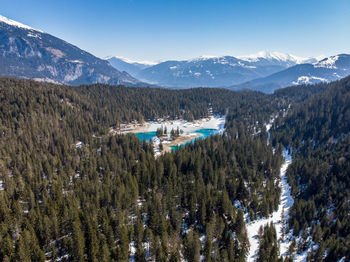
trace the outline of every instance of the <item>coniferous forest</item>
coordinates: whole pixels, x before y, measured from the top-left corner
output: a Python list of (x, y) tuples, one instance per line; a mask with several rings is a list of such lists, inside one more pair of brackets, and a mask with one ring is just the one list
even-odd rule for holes
[[(97, 84), (93, 85), (71, 86), (40, 83), (35, 81), (0, 78), (0, 261), (129, 261), (131, 257), (137, 261), (245, 261), (250, 245), (246, 230), (246, 217), (252, 220), (268, 216), (279, 207), (281, 192), (279, 185), (283, 146), (292, 152), (293, 161), (287, 171), (288, 182), (291, 186), (294, 201), (286, 227), (295, 239), (295, 246), (286, 262), (294, 255), (313, 246), (308, 257), (310, 261), (337, 261), (342, 258), (350, 260), (350, 151), (350, 78), (328, 84), (296, 86), (279, 90), (270, 95), (251, 91), (234, 92), (224, 89), (197, 88), (184, 90), (171, 90), (156, 88), (138, 88)], [(133, 134), (111, 135), (108, 128), (136, 120), (140, 122), (160, 118), (193, 120), (208, 116), (210, 107), (217, 114), (226, 115), (225, 133), (211, 136), (155, 158), (152, 144), (140, 140)], [(258, 261), (281, 261), (274, 225), (268, 225), (261, 229)], [(273, 116), (275, 120), (270, 133), (272, 143), (266, 143), (268, 136), (265, 126)], [(76, 147), (78, 140), (82, 146)]]

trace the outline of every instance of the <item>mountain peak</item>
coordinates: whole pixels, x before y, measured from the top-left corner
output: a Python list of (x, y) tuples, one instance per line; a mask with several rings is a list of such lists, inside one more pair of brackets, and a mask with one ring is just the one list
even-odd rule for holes
[(33, 28), (29, 26), (13, 20), (1, 15), (0, 16), (0, 22), (6, 23), (6, 24), (17, 27), (29, 30), (35, 30), (33, 31), (43, 32), (43, 31), (36, 29)]
[(315, 67), (320, 67), (332, 69), (337, 69), (336, 63), (339, 58), (339, 55), (334, 55), (336, 56), (332, 56), (322, 59), (322, 60), (315, 63), (314, 64)]
[(307, 62), (311, 62), (309, 61), (314, 59), (310, 58), (306, 58), (300, 57), (290, 54), (278, 52), (274, 51), (275, 52), (263, 51), (256, 52), (258, 53), (237, 57), (239, 58), (246, 61), (251, 62), (257, 62), (261, 60), (262, 59), (272, 60), (273, 59), (285, 62), (292, 62), (296, 64), (306, 63)]

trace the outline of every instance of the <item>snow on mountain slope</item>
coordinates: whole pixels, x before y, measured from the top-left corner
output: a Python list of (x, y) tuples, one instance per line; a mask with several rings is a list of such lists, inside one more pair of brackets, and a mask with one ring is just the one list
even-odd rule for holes
[(350, 75), (350, 54), (340, 54), (338, 55), (332, 56), (313, 63), (298, 64), (281, 71), (268, 76), (267, 77), (259, 78), (238, 85), (232, 86), (232, 89), (251, 89), (260, 91), (270, 93), (277, 89), (293, 85), (304, 84), (313, 84), (321, 82), (328, 82), (335, 81)]
[(336, 64), (339, 58), (339, 55), (335, 55), (337, 56), (332, 56), (324, 59), (315, 63), (314, 62), (314, 67), (322, 67), (332, 69), (337, 69)]
[(16, 26), (16, 27), (25, 29), (30, 30), (37, 31), (43, 33), (43, 31), (37, 29), (31, 28), (33, 27), (28, 26), (16, 21), (10, 19), (4, 16), (0, 15), (0, 22), (2, 22), (12, 26)]
[(124, 70), (138, 78), (145, 81), (161, 85), (167, 87), (196, 87), (200, 86), (217, 87), (223, 87), (241, 83), (258, 78), (264, 77), (283, 70), (306, 60), (295, 56), (276, 52), (269, 53), (267, 52), (260, 52), (257, 54), (239, 58), (231, 56), (203, 56), (187, 60), (179, 61), (175, 60), (162, 62), (142, 69), (134, 63), (128, 63), (128, 61), (114, 58), (113, 60), (109, 59), (110, 63), (119, 70)]
[(324, 78), (312, 76), (301, 76), (299, 77), (298, 77), (297, 81), (293, 81), (292, 84), (294, 85), (311, 84), (317, 83), (320, 82), (328, 82), (328, 80)]
[(41, 81), (75, 85), (97, 83), (119, 84), (132, 85), (138, 85), (142, 83), (125, 72), (121, 72), (112, 67), (109, 62), (96, 57), (89, 53), (56, 37), (7, 18), (1, 15), (0, 20), (0, 76), (5, 76), (21, 78), (29, 78)]
[(240, 56), (237, 58), (239, 58), (246, 61), (255, 62), (262, 60), (260, 59), (272, 60), (276, 60), (280, 61), (287, 62), (294, 65), (294, 64), (309, 63), (312, 61), (316, 62), (317, 60), (314, 58), (304, 58), (289, 54), (282, 53), (278, 52), (274, 52), (260, 51), (259, 53), (244, 56)]

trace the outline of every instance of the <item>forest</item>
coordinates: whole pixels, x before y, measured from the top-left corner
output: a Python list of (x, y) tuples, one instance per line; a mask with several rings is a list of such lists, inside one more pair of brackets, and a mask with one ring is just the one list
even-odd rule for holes
[[(304, 250), (313, 243), (319, 246), (308, 255), (311, 261), (333, 261), (345, 257), (350, 259), (349, 198), (349, 124), (350, 78), (335, 83), (292, 87), (280, 90), (271, 95), (248, 91), (235, 92), (223, 89), (205, 88), (174, 90), (103, 85), (99, 84), (74, 87), (7, 78), (0, 78), (0, 261), (9, 261), (175, 261), (245, 261), (249, 247), (245, 224), (245, 216), (254, 219), (267, 216), (277, 209), (281, 192), (278, 184), (283, 146), (293, 148), (293, 162), (288, 170), (288, 178), (295, 200), (288, 225), (297, 240), (295, 253)], [(226, 115), (225, 132), (187, 145), (155, 159), (152, 145), (140, 140), (133, 134), (111, 136), (108, 132), (110, 127), (130, 122), (162, 118), (191, 120), (208, 116), (210, 107), (215, 114)], [(273, 226), (266, 226), (261, 233), (258, 261), (281, 261)], [(271, 142), (268, 146), (265, 125), (272, 117), (276, 118), (271, 133)], [(81, 148), (75, 145), (81, 141)]]
[(324, 90), (296, 105), (287, 117), (276, 122), (272, 140), (276, 143), (281, 143), (293, 149), (293, 162), (288, 170), (288, 177), (289, 183), (292, 187), (292, 192), (296, 200), (292, 208), (289, 226), (294, 235), (300, 240), (297, 248), (302, 251), (313, 245), (318, 246), (307, 258), (312, 261), (336, 261), (342, 258), (350, 259), (350, 219), (349, 213), (350, 209), (349, 201), (350, 197), (349, 163), (350, 143), (349, 137), (350, 127), (350, 77), (328, 84)]

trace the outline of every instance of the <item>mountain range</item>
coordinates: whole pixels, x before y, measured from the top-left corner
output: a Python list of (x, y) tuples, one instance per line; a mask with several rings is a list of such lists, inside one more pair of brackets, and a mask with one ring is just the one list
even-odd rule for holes
[(141, 80), (162, 86), (167, 87), (185, 88), (202, 86), (209, 87), (226, 87), (246, 82), (255, 79), (265, 77), (288, 68), (295, 65), (306, 62), (315, 62), (317, 59), (305, 59), (290, 55), (274, 52), (259, 52), (258, 54), (242, 57), (225, 56), (219, 57), (202, 57), (188, 60), (180, 61), (175, 60), (162, 62), (155, 65), (150, 65), (133, 63), (129, 63), (125, 60), (117, 57), (108, 58), (108, 60), (113, 66), (119, 70), (124, 70)]
[(292, 85), (335, 81), (350, 74), (350, 54), (341, 54), (332, 56), (319, 60), (315, 58), (303, 58), (288, 54), (262, 51), (256, 54), (237, 57), (232, 56), (202, 57), (186, 60), (173, 60), (156, 63), (130, 61), (124, 58), (112, 57), (101, 59), (67, 42), (49, 34), (12, 20), (0, 15), (0, 76), (5, 76), (34, 79), (40, 81), (74, 85), (97, 83), (103, 83), (116, 85), (120, 84), (130, 86), (143, 86), (154, 85), (169, 88), (214, 87), (223, 87), (235, 90), (250, 89), (270, 93), (277, 89)]
[(74, 85), (98, 83), (132, 85), (142, 85), (142, 83), (125, 72), (121, 72), (110, 65), (108, 61), (98, 58), (91, 54), (67, 42), (42, 31), (30, 27), (9, 19), (0, 15), (0, 75), (22, 78), (29, 78), (41, 81)]
[(270, 93), (277, 89), (292, 85), (307, 84), (312, 84), (320, 82), (329, 82), (337, 80), (350, 75), (350, 55), (346, 54), (341, 54), (321, 59), (311, 58), (301, 58), (293, 55), (276, 52), (268, 52), (262, 51), (256, 54), (238, 57), (229, 56), (215, 57), (202, 57), (194, 59), (179, 61), (174, 60), (170, 61), (166, 61), (153, 65), (133, 62), (131, 63), (124, 59), (116, 57), (111, 57), (107, 59), (115, 68), (126, 71), (135, 77), (143, 81), (166, 87), (183, 88), (204, 86), (205, 87), (224, 87), (235, 90), (250, 89)]
[(308, 63), (296, 65), (266, 77), (256, 79), (237, 85), (230, 87), (233, 89), (251, 89), (261, 91), (266, 93), (270, 93), (277, 89), (292, 85), (309, 84), (313, 84), (321, 82), (328, 82), (335, 81), (350, 75), (350, 54), (338, 54), (340, 55), (331, 56), (315, 63)]

